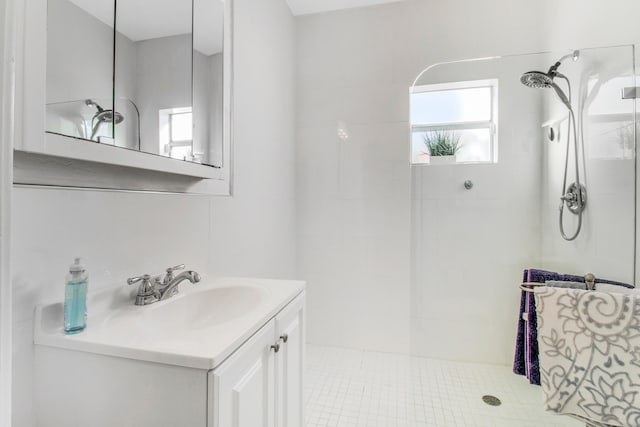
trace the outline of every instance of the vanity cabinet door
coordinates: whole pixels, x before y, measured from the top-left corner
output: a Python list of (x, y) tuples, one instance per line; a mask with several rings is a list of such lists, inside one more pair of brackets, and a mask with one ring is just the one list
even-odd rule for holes
[(276, 394), (276, 417), (278, 427), (303, 427), (303, 355), (305, 339), (304, 328), (304, 292), (287, 306), (276, 318), (276, 328), (280, 345), (280, 349), (276, 356), (276, 381), (277, 385)]
[(275, 352), (272, 347), (275, 343), (274, 338), (276, 331), (273, 319), (244, 344), (227, 360), (218, 368), (210, 372), (210, 383), (213, 388), (209, 397), (211, 399), (208, 426), (213, 427), (274, 427), (275, 421)]

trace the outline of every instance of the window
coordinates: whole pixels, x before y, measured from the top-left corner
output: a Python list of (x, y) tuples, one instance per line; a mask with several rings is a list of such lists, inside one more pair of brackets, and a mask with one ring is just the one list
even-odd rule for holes
[(410, 98), (411, 146), (412, 164), (430, 164), (430, 157), (426, 139), (438, 134), (447, 136), (459, 141), (459, 148), (455, 156), (455, 163), (492, 163), (497, 161), (497, 101), (498, 83), (497, 79), (492, 79), (417, 86), (411, 89)]
[(185, 107), (183, 108), (172, 108), (159, 110), (160, 153), (165, 156), (183, 160), (193, 160), (192, 148), (193, 144), (193, 134), (192, 111), (192, 107)]

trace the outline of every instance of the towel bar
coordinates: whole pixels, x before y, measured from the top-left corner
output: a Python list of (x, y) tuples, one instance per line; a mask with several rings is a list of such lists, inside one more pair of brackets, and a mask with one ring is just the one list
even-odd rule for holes
[(533, 293), (535, 292), (535, 289), (528, 288), (531, 287), (546, 287), (546, 283), (536, 282), (524, 282), (519, 285), (519, 286), (521, 290), (526, 292)]

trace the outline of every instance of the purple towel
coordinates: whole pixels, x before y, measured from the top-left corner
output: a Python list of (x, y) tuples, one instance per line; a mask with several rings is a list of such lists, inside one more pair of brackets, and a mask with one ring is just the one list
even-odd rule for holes
[[(513, 370), (515, 374), (526, 376), (532, 384), (540, 385), (540, 375), (538, 353), (537, 326), (537, 319), (535, 301), (534, 295), (529, 292), (521, 291), (521, 298), (517, 332), (515, 353)], [(580, 282), (585, 282), (584, 277), (553, 272), (549, 271), (534, 269), (525, 269), (523, 275), (523, 282), (543, 283), (549, 280)], [(603, 283), (616, 285), (628, 288), (633, 288), (635, 286), (625, 283), (601, 279), (596, 279), (596, 283)]]
[[(540, 378), (538, 354), (537, 329), (537, 318), (535, 308), (535, 299), (532, 293), (521, 291), (521, 298), (516, 345), (516, 349), (514, 361), (514, 373), (525, 376), (533, 384), (540, 385)], [(544, 276), (548, 274), (547, 278), (550, 280), (561, 280), (559, 275), (555, 273), (538, 270), (524, 270), (523, 277), (523, 282), (544, 282), (547, 280)]]

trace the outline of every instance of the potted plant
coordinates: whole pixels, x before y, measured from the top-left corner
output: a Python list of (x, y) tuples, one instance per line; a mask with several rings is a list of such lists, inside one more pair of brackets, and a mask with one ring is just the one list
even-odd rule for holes
[(424, 137), (424, 142), (428, 152), (423, 153), (430, 155), (429, 164), (448, 164), (455, 163), (456, 154), (462, 146), (460, 143), (460, 136), (456, 135), (453, 131), (441, 130), (427, 132)]

